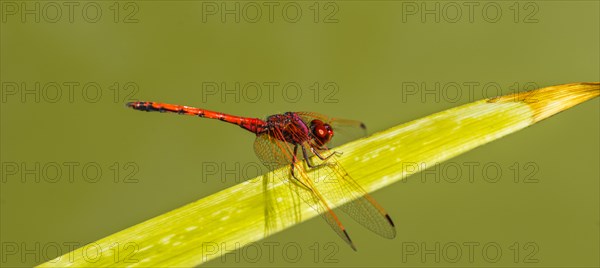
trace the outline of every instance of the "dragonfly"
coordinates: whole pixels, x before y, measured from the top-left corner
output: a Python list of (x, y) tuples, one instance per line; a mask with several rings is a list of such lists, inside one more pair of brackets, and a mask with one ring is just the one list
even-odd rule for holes
[[(336, 159), (341, 153), (330, 149), (328, 145), (334, 136), (334, 130), (341, 126), (349, 126), (366, 130), (365, 124), (359, 121), (345, 119), (333, 118), (318, 113), (308, 112), (287, 112), (269, 116), (265, 119), (238, 116), (187, 106), (146, 101), (127, 102), (126, 106), (135, 110), (151, 112), (167, 112), (218, 120), (237, 125), (246, 130), (255, 134), (254, 149), (256, 155), (266, 167), (272, 170), (283, 167), (289, 166), (289, 176), (279, 176), (281, 180), (294, 187), (295, 197), (300, 199), (314, 209), (329, 225), (353, 250), (357, 250), (346, 229), (337, 215), (332, 209), (331, 200), (338, 200), (342, 199), (348, 202), (338, 207), (344, 212), (360, 224), (375, 233), (385, 238), (391, 239), (396, 236), (395, 225), (388, 213), (347, 173)], [(320, 176), (326, 178), (318, 181), (310, 176), (304, 166), (308, 169), (318, 169)], [(321, 161), (316, 164), (314, 160)]]

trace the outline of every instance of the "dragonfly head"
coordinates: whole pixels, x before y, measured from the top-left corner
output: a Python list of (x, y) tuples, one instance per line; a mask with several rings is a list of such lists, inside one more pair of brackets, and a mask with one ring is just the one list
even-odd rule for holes
[(315, 138), (315, 140), (320, 147), (330, 141), (334, 134), (333, 130), (330, 125), (325, 123), (321, 120), (315, 119), (310, 122), (310, 130), (312, 134)]

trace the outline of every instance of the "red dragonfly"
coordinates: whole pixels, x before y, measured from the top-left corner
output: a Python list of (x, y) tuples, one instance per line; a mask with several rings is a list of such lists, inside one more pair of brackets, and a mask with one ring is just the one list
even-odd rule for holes
[[(236, 116), (193, 107), (153, 102), (140, 101), (127, 103), (127, 107), (142, 111), (149, 111), (168, 112), (220, 120), (237, 125), (255, 134), (254, 150), (259, 159), (270, 169), (274, 169), (284, 166), (290, 166), (290, 178), (279, 178), (296, 186), (293, 192), (301, 199), (317, 211), (340, 237), (356, 251), (356, 248), (338, 217), (331, 208), (327, 200), (337, 200), (344, 199), (350, 201), (339, 207), (347, 214), (359, 223), (377, 234), (390, 239), (395, 237), (396, 233), (393, 221), (387, 213), (342, 167), (336, 160), (336, 156), (342, 153), (329, 150), (327, 146), (334, 134), (334, 128), (338, 125), (349, 125), (366, 129), (364, 124), (357, 121), (332, 118), (315, 113), (305, 112), (289, 112), (269, 116), (266, 120)], [(303, 161), (309, 169), (317, 169), (323, 180), (311, 179), (299, 163)], [(319, 164), (313, 163), (314, 155), (318, 158)]]

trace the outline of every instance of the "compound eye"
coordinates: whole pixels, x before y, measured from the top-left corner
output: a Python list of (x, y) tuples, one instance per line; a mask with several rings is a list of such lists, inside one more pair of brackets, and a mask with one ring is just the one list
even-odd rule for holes
[(333, 130), (329, 124), (326, 124), (319, 120), (313, 120), (311, 123), (311, 127), (312, 133), (314, 136), (316, 140), (319, 145), (323, 145), (331, 140), (331, 139), (333, 135)]

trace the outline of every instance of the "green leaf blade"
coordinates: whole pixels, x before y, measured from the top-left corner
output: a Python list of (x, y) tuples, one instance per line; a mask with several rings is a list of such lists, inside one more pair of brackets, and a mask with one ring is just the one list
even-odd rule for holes
[[(399, 181), (414, 173), (512, 133), (520, 130), (580, 103), (596, 97), (600, 94), (600, 82), (560, 85), (478, 101), (444, 111), (392, 128), (344, 145), (335, 149), (344, 153), (338, 160), (365, 190), (372, 192)], [(114, 234), (40, 265), (40, 267), (106, 267), (125, 266), (138, 267), (161, 266), (196, 266), (265, 237), (263, 178), (259, 177), (242, 183)], [(287, 187), (284, 183), (278, 182), (270, 186), (268, 194), (280, 196), (285, 194)], [(301, 221), (316, 217), (316, 212), (307, 205), (299, 210)], [(275, 230), (271, 230), (271, 234), (293, 226), (300, 221), (285, 219), (280, 221)], [(291, 213), (299, 208), (283, 203), (278, 212)], [(284, 169), (275, 171), (267, 176), (285, 176), (288, 171)], [(344, 200), (328, 200), (332, 207), (340, 206)], [(319, 180), (317, 171), (311, 170), (308, 175)], [(96, 249), (101, 249), (101, 254), (97, 258)], [(127, 245), (132, 245), (127, 252)]]

